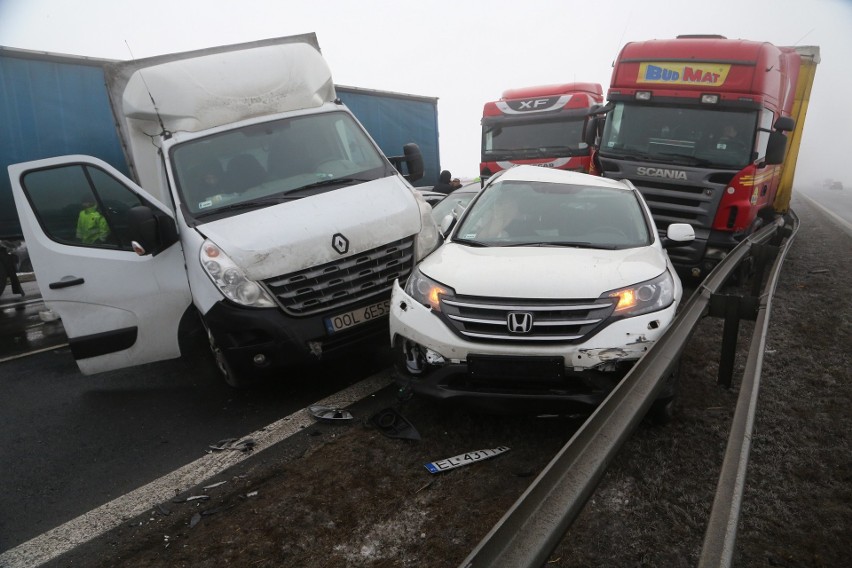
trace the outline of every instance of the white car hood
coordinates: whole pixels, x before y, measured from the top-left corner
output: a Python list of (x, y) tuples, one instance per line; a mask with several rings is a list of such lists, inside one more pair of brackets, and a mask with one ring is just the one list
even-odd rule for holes
[(595, 298), (608, 291), (654, 278), (666, 270), (665, 253), (659, 248), (652, 246), (622, 250), (601, 250), (560, 247), (472, 247), (449, 242), (423, 260), (419, 267), (423, 274), (453, 289), (458, 295), (547, 299)]
[[(355, 255), (417, 233), (421, 224), (418, 204), (410, 189), (396, 175), (288, 202), (199, 225), (197, 230), (216, 244), (254, 280), (262, 280)], [(348, 242), (348, 251), (342, 254), (333, 248), (333, 236), (341, 234)]]

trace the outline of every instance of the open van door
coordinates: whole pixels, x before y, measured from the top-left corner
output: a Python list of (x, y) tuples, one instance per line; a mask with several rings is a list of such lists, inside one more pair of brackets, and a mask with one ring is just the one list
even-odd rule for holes
[[(61, 317), (73, 356), (83, 374), (91, 374), (180, 356), (177, 325), (192, 301), (174, 216), (169, 209), (105, 162), (89, 156), (65, 156), (12, 165), (8, 169), (17, 210), (40, 290), (46, 305)], [(143, 253), (137, 239), (130, 209), (147, 206), (159, 225), (158, 240)]]

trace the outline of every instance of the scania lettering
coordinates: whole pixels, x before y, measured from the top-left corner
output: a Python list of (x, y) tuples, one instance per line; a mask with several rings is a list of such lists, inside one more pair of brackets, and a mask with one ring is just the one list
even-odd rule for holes
[(480, 171), (482, 177), (486, 178), (500, 171), (518, 164), (528, 164), (544, 167), (588, 172), (590, 163), (590, 147), (583, 139), (583, 128), (590, 109), (603, 102), (601, 85), (589, 83), (570, 83), (566, 84), (532, 87), (505, 91), (499, 101), (485, 103), (483, 112), (482, 125), (482, 149)]
[(796, 161), (816, 66), (819, 62), (819, 47), (778, 47), (766, 42), (727, 39), (721, 36), (681, 36), (673, 40), (656, 40), (627, 43), (616, 59), (603, 113), (587, 129), (586, 141), (591, 144), (598, 142), (592, 166), (604, 177), (630, 180), (643, 194), (659, 227), (675, 222), (692, 224), (697, 237), (690, 245), (669, 251), (674, 265), (697, 276), (705, 275), (738, 241), (788, 209)]
[[(185, 331), (196, 329), (206, 336), (218, 365), (229, 385), (241, 386), (305, 360), (345, 352), (343, 348), (386, 337), (388, 302), (393, 281), (407, 278), (415, 263), (437, 245), (438, 233), (429, 208), (408, 182), (422, 176), (422, 158), (416, 144), (405, 145), (403, 156), (387, 158), (339, 98), (314, 33), (112, 64), (105, 67), (109, 96), (130, 176), (103, 160), (87, 155), (62, 156), (9, 165), (9, 176), (21, 226), (45, 304), (61, 316), (75, 360), (85, 375), (179, 356)], [(96, 234), (82, 241), (76, 226), (81, 209), (103, 221)]]

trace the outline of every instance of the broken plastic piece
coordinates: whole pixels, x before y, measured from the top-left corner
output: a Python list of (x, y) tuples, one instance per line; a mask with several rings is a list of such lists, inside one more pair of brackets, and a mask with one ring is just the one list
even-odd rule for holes
[(331, 422), (350, 421), (354, 418), (351, 413), (345, 410), (330, 407), (316, 405), (308, 407), (308, 411), (315, 419), (325, 422)]
[(198, 524), (199, 521), (200, 523), (201, 518), (201, 514), (199, 513), (195, 513), (191, 519), (189, 527), (192, 528)]
[(373, 415), (368, 421), (379, 429), (382, 433), (388, 437), (393, 438), (417, 440), (421, 439), (420, 434), (408, 420), (392, 408), (386, 408)]

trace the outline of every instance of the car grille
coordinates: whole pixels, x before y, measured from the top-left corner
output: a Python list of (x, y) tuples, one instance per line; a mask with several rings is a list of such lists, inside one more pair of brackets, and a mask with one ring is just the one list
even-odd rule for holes
[(280, 306), (288, 313), (294, 315), (310, 315), (356, 303), (375, 295), (388, 292), (396, 279), (404, 281), (411, 272), (414, 256), (414, 238), (410, 237), (356, 255), (289, 274), (267, 279), (263, 283), (276, 298)]
[(440, 300), (442, 313), (456, 333), (468, 340), (484, 342), (543, 342), (580, 343), (598, 331), (615, 309), (615, 299), (527, 301), (503, 298), (455, 297)]

